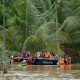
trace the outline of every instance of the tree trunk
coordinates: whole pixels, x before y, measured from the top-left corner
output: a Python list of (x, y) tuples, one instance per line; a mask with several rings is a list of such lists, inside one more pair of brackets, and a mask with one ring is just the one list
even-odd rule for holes
[(7, 73), (7, 67), (6, 58), (5, 45), (5, 0), (3, 0), (3, 52), (2, 57), (3, 69), (3, 73)]

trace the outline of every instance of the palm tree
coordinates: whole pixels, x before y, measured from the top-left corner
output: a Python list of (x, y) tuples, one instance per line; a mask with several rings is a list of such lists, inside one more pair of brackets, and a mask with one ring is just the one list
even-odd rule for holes
[[(6, 13), (7, 14), (6, 21), (7, 25), (6, 23), (7, 30), (6, 28), (7, 36), (7, 45), (6, 45), (8, 50), (16, 50), (21, 51), (23, 46), (23, 48), (26, 47), (27, 43), (27, 40), (33, 36), (36, 36), (43, 40), (46, 44), (46, 49), (43, 50), (53, 50), (54, 52), (58, 51), (57, 53), (61, 53), (58, 50), (61, 49), (65, 51), (64, 48), (68, 48), (66, 47), (73, 48), (78, 48), (79, 46), (78, 44), (80, 40), (76, 39), (79, 38), (79, 33), (80, 19), (79, 21), (80, 14), (79, 10), (80, 5), (80, 1), (78, 0), (75, 3), (75, 0), (58, 0), (56, 6), (57, 4), (57, 11), (55, 5), (55, 0), (39, 0), (34, 1), (36, 0), (15, 0), (17, 1), (13, 3)], [(56, 16), (57, 13), (57, 18)], [(58, 28), (55, 27), (57, 26)], [(74, 42), (74, 46), (73, 44)], [(9, 47), (8, 45), (9, 43)], [(58, 46), (58, 48), (56, 47)], [(57, 43), (57, 46), (56, 45)]]

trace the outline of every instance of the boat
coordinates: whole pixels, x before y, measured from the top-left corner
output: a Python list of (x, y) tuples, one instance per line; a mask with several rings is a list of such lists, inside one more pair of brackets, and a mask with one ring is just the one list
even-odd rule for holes
[(45, 58), (41, 59), (42, 58), (39, 59), (35, 58), (37, 59), (32, 59), (32, 65), (58, 65), (58, 59), (43, 59)]
[(10, 59), (14, 61), (12, 62), (16, 62), (19, 63), (25, 60), (25, 61), (29, 66), (29, 64), (32, 65), (58, 65), (59, 59), (57, 58), (51, 59), (43, 57), (45, 58), (38, 57), (40, 58), (36, 57), (32, 57), (28, 55), (27, 56), (27, 52), (26, 54), (25, 52), (17, 56), (11, 56)]
[(16, 57), (12, 60), (15, 62), (18, 62), (19, 63), (25, 60), (26, 60), (26, 62), (29, 66), (29, 64), (32, 65), (58, 65), (58, 61), (60, 60), (56, 59), (51, 59), (39, 58), (40, 59), (36, 58), (32, 58), (31, 60), (28, 58), (20, 58)]

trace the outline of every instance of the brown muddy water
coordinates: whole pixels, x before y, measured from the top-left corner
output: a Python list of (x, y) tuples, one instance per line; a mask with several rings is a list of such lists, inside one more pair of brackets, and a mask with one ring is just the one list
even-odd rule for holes
[(60, 67), (48, 65), (43, 66), (39, 65), (41, 66), (37, 65), (38, 66), (34, 65), (25, 65), (27, 66), (16, 65), (9, 69), (8, 73), (7, 74), (3, 74), (1, 71), (0, 76), (0, 80), (80, 80), (80, 65), (78, 64), (76, 65), (65, 65), (67, 66), (64, 65), (60, 66)]

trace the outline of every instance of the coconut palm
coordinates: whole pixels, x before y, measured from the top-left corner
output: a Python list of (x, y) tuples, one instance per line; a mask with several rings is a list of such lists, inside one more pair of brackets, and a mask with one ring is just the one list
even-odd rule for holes
[[(12, 50), (16, 50), (20, 51), (27, 46), (28, 42), (27, 41), (28, 39), (32, 39), (31, 37), (35, 36), (44, 41), (46, 45), (46, 49), (44, 48), (43, 50), (53, 50), (55, 53), (57, 48), (56, 45), (58, 41), (59, 43), (60, 49), (64, 50), (65, 52), (64, 48), (68, 48), (66, 47), (73, 48), (79, 48), (78, 42), (79, 43), (80, 43), (79, 36), (80, 19), (79, 21), (80, 13), (80, 1), (78, 0), (77, 1), (73, 0), (58, 0), (57, 3), (57, 14), (58, 24), (58, 28), (56, 28), (56, 13), (55, 0), (23, 0), (16, 0), (11, 6), (7, 11), (6, 14), (6, 24), (7, 30), (6, 28), (7, 35), (6, 33), (7, 41), (7, 49)], [(58, 33), (58, 37), (56, 39), (56, 33)]]

